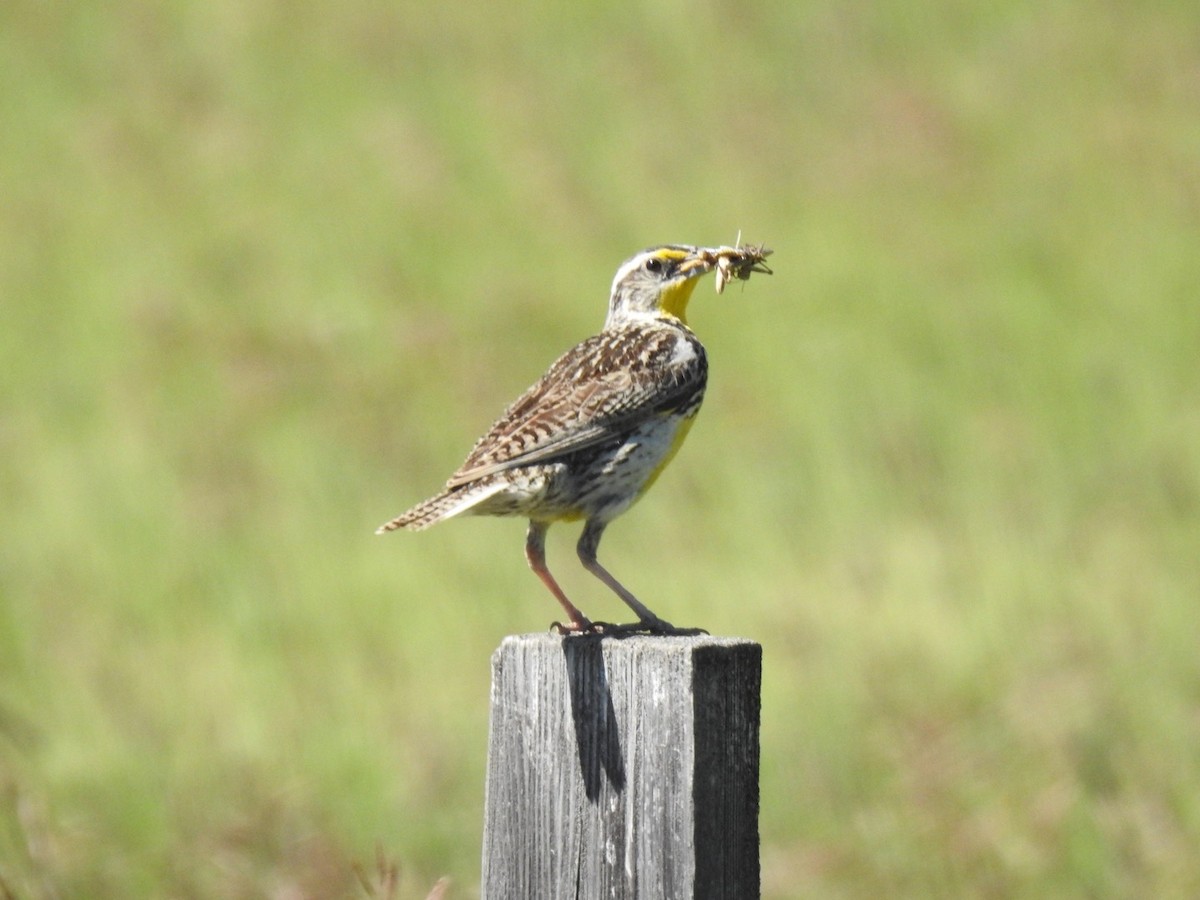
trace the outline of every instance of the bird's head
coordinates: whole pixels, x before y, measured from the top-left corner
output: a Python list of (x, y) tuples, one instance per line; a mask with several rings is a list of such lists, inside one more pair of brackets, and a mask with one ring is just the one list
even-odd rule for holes
[[(686, 324), (686, 308), (699, 277), (718, 267), (722, 258), (741, 254), (735, 247), (705, 248), (686, 245), (664, 245), (644, 250), (624, 262), (614, 277), (605, 327), (610, 328), (645, 319), (674, 319)], [(767, 271), (764, 266), (753, 271)]]

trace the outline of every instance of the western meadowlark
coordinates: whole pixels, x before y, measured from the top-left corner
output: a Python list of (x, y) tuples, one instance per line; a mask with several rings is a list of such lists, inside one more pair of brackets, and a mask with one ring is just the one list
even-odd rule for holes
[[(708, 366), (704, 348), (685, 321), (686, 308), (699, 276), (716, 269), (718, 292), (732, 276), (746, 280), (752, 272), (771, 272), (762, 262), (771, 251), (760, 247), (698, 247), (668, 244), (637, 253), (619, 268), (612, 284), (607, 317), (602, 331), (566, 352), (483, 435), (441, 492), (380, 527), (377, 534), (397, 529), (421, 530), (455, 515), (523, 516), (529, 519), (525, 552), (529, 565), (566, 611), (567, 623), (553, 626), (563, 633), (621, 629), (662, 633), (686, 632), (657, 617), (597, 561), (597, 547), (608, 523), (629, 508), (653, 483), (681, 445), (702, 403)], [(584, 567), (612, 589), (639, 617), (636, 626), (594, 625), (567, 597), (547, 568), (544, 551), (545, 535), (552, 522), (584, 520), (576, 551)]]

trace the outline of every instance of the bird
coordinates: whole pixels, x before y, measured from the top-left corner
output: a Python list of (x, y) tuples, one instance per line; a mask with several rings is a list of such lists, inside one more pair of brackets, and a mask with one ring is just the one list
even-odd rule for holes
[[(771, 250), (752, 246), (707, 248), (677, 243), (647, 248), (623, 262), (613, 279), (605, 322), (600, 332), (577, 344), (553, 362), (543, 376), (514, 401), (479, 440), (440, 492), (379, 527), (378, 535), (400, 529), (419, 531), (457, 515), (520, 516), (529, 520), (524, 551), (529, 566), (562, 607), (567, 620), (551, 625), (560, 634), (618, 633), (624, 631), (662, 635), (700, 633), (700, 629), (678, 628), (656, 615), (601, 564), (596, 555), (605, 528), (646, 493), (681, 446), (704, 400), (708, 369), (706, 350), (688, 324), (685, 311), (700, 276), (716, 269), (718, 293), (730, 277), (748, 279), (751, 272), (771, 272), (762, 262)], [(545, 538), (552, 523), (583, 521), (576, 549), (581, 565), (619, 596), (639, 619), (629, 626), (590, 621), (566, 595), (546, 565)]]

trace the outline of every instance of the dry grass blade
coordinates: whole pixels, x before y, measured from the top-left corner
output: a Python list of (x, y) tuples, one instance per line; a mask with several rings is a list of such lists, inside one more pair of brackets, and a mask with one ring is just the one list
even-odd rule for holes
[(388, 858), (384, 852), (382, 846), (376, 846), (375, 870), (369, 879), (360, 864), (354, 864), (354, 871), (366, 896), (375, 900), (397, 900), (399, 891), (400, 875), (400, 868), (398, 863)]
[[(367, 897), (373, 900), (400, 900), (400, 867), (397, 862), (387, 857), (381, 846), (377, 846), (374, 871), (368, 875), (363, 866), (355, 862), (353, 869), (360, 886)], [(441, 877), (427, 895), (425, 900), (445, 900), (450, 884), (450, 878)], [(0, 900), (6, 900), (1, 895)]]

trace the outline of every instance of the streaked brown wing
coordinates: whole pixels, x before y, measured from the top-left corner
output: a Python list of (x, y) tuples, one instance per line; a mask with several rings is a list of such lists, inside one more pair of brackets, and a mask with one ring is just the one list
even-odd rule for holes
[[(692, 334), (677, 326), (634, 328), (602, 333), (586, 340), (559, 358), (541, 379), (516, 400), (478, 442), (461, 467), (446, 484), (450, 488), (520, 465), (543, 462), (612, 440), (650, 416), (676, 406), (702, 386), (707, 373), (703, 350)], [(680, 342), (690, 342), (695, 352), (677, 354), (676, 349)]]

